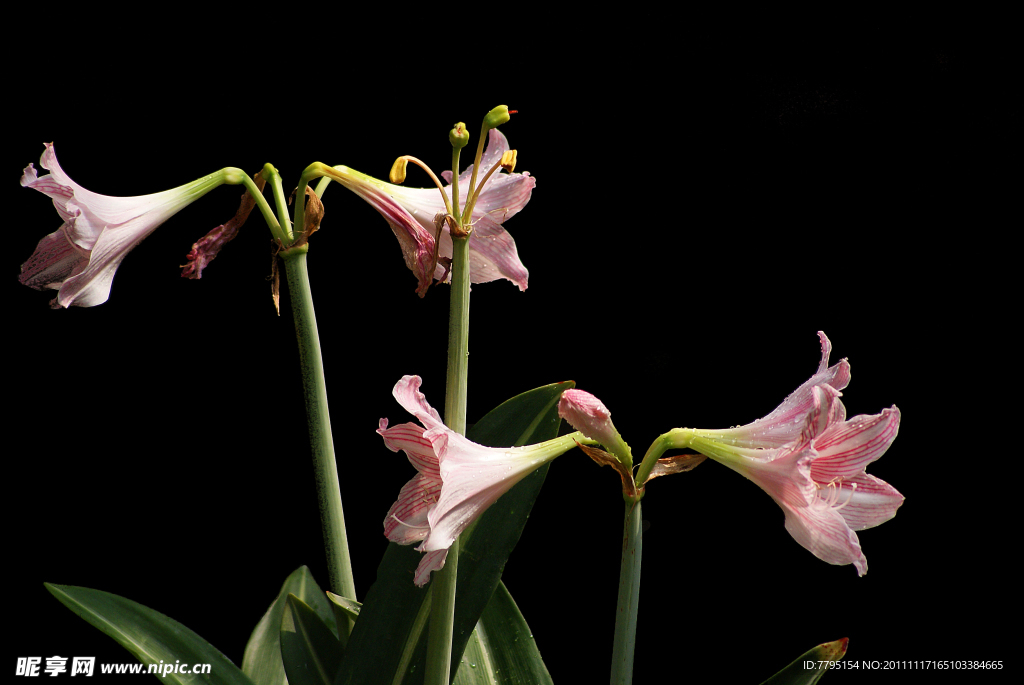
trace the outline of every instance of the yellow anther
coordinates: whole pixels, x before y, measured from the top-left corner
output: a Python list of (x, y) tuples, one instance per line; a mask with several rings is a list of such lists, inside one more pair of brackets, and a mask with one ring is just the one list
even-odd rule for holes
[(500, 161), (501, 168), (510, 173), (514, 170), (516, 163), (516, 159), (517, 153), (515, 149), (504, 152)]
[(406, 178), (406, 168), (409, 160), (404, 156), (396, 159), (389, 174), (390, 181), (395, 184), (402, 184)]

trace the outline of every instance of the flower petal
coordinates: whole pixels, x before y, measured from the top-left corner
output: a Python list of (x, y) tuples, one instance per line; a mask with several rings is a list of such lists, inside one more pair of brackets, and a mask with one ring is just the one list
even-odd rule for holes
[(611, 420), (610, 412), (604, 404), (592, 394), (582, 390), (572, 388), (563, 392), (558, 405), (558, 414), (574, 428), (580, 431), (586, 436), (606, 446), (617, 444), (616, 437), (618, 433)]
[[(475, 220), (469, 242), (471, 283), (489, 282), (502, 278), (512, 281), (523, 291), (528, 287), (528, 271), (519, 258), (514, 240), (508, 232), (496, 222), (488, 217), (474, 213)], [(451, 236), (446, 226), (441, 233), (438, 252), (440, 257), (451, 260), (453, 253), (453, 246)], [(444, 272), (443, 268), (439, 263), (434, 277), (440, 279)]]
[[(904, 498), (896, 489), (884, 481), (868, 474), (863, 474), (841, 482), (837, 500), (842, 507), (839, 512), (853, 531), (857, 531), (877, 526), (894, 517)], [(855, 484), (857, 489), (850, 489), (849, 484)]]
[(388, 419), (380, 419), (378, 433), (384, 438), (386, 446), (393, 452), (404, 451), (412, 464), (418, 472), (439, 480), (440, 476), (438, 459), (429, 440), (424, 437), (424, 428), (413, 423), (405, 423), (388, 429)]
[(89, 251), (80, 248), (67, 238), (65, 231), (66, 223), (63, 227), (40, 240), (35, 250), (29, 258), (21, 267), (19, 282), (30, 287), (40, 290), (47, 288), (58, 289), (65, 280), (72, 276), (80, 273), (89, 265)]
[(853, 564), (861, 577), (867, 572), (867, 563), (861, 549), (857, 535), (846, 523), (840, 512), (820, 501), (809, 506), (797, 507), (782, 505), (786, 515), (786, 528), (797, 542), (810, 551), (818, 558), (835, 565)]
[(149, 221), (154, 222), (153, 229), (189, 202), (180, 202), (187, 194), (178, 188), (144, 196), (122, 197), (107, 196), (92, 192), (75, 183), (62, 169), (58, 163), (53, 144), (48, 142), (40, 159), (40, 165), (51, 173), (38, 178), (26, 168), (21, 181), (22, 185), (42, 192), (52, 198), (55, 206), (65, 222), (72, 223), (70, 218), (75, 217), (69, 238), (85, 249), (91, 249), (105, 227), (113, 225), (121, 225), (145, 215), (151, 215)]
[(88, 265), (79, 274), (69, 277), (60, 288), (57, 300), (64, 308), (73, 305), (89, 307), (101, 304), (108, 299), (112, 281), (118, 267), (128, 253), (163, 222), (154, 223), (144, 215), (119, 226), (104, 228), (92, 248)]
[(441, 490), (441, 480), (418, 473), (402, 488), (396, 501), (389, 510), (384, 522), (384, 534), (389, 540), (404, 545), (425, 539), (429, 531), (428, 512), (436, 505), (438, 496)]
[(534, 445), (522, 447), (494, 448), (481, 446), (441, 425), (425, 432), (424, 436), (430, 440), (440, 461), (440, 472), (443, 485), (437, 505), (428, 515), (430, 534), (421, 547), (427, 550), (446, 548), (471, 522), (518, 482), (544, 464), (576, 446), (573, 436), (565, 436)]
[(894, 406), (876, 415), (860, 415), (844, 422), (833, 424), (815, 439), (814, 444), (819, 456), (811, 466), (811, 478), (817, 482), (825, 482), (840, 478), (848, 479), (863, 473), (868, 464), (882, 456), (897, 436), (901, 412)]
[(422, 587), (429, 582), (431, 572), (442, 569), (444, 567), (448, 549), (430, 551), (425, 554), (418, 565), (414, 575), (414, 582), (416, 586)]
[(417, 293), (422, 297), (433, 281), (434, 273), (429, 273), (433, 258), (435, 240), (431, 229), (434, 215), (445, 208), (440, 195), (435, 189), (432, 197), (425, 196), (426, 188), (412, 191), (413, 202), (407, 198), (410, 190), (388, 184), (346, 167), (335, 167), (341, 177), (339, 181), (345, 187), (354, 192), (373, 207), (385, 218), (399, 242), (406, 265), (418, 279)]
[(425, 397), (419, 390), (423, 380), (418, 376), (412, 375), (405, 375), (396, 385), (393, 390), (393, 395), (403, 408), (418, 419), (428, 430), (445, 426), (437, 411), (430, 406)]

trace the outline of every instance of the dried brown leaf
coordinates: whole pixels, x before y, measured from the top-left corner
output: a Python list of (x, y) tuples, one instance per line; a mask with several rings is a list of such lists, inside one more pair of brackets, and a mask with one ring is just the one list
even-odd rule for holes
[(617, 457), (601, 449), (577, 443), (577, 446), (595, 462), (600, 466), (610, 466), (619, 473), (622, 483), (622, 490), (624, 495), (635, 499), (637, 492), (632, 471), (620, 462)]

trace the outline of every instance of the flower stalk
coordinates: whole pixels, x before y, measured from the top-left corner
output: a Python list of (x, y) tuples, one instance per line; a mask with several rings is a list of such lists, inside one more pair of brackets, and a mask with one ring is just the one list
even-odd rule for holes
[[(339, 483), (317, 326), (310, 288), (306, 259), (308, 246), (304, 245), (298, 248), (282, 251), (296, 329), (305, 402), (325, 548), (332, 591), (351, 599), (356, 598)], [(348, 632), (353, 627), (349, 618)]]
[[(453, 236), (453, 255), (449, 329), (448, 364), (445, 404), (445, 422), (450, 429), (465, 436), (467, 399), (469, 303), (470, 285), (468, 237)], [(457, 537), (449, 548), (444, 567), (438, 572), (434, 583), (426, 661), (425, 685), (449, 685), (458, 562), (459, 541)]]
[(632, 681), (640, 582), (642, 542), (642, 506), (639, 500), (635, 502), (625, 502), (625, 515), (623, 535), (622, 553), (613, 642), (611, 676), (610, 682), (614, 685), (629, 685)]
[(287, 211), (287, 202), (284, 193), (282, 180), (276, 168), (269, 163), (266, 163), (262, 172), (263, 177), (271, 186), (280, 222), (281, 236), (274, 236), (283, 242), (281, 243), (286, 247), (291, 244), (294, 240), (291, 223)]

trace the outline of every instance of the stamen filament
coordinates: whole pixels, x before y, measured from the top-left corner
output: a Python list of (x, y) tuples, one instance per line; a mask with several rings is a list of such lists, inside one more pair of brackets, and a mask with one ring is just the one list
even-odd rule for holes
[(441, 193), (448, 213), (453, 215), (452, 207), (447, 194), (443, 186), (438, 178), (426, 164), (420, 160), (412, 156), (404, 155), (398, 159), (404, 159), (417, 165), (424, 169), (433, 181)]
[[(495, 165), (491, 167), (480, 183), (479, 187), (475, 192), (471, 191), (462, 216), (472, 218), (472, 212), (484, 186), (485, 186), (488, 180), (498, 169), (502, 167), (502, 162), (500, 159)], [(474, 167), (474, 175), (475, 177), (476, 167)]]
[(393, 514), (389, 516), (400, 524), (409, 528), (418, 529), (429, 529), (429, 525), (423, 526), (417, 526), (406, 523)]
[[(479, 168), (485, 144), (485, 140), (490, 129), (485, 122), (482, 127), (481, 134), (479, 138), (478, 145), (474, 161), (469, 190), (467, 197), (474, 198)], [(467, 201), (467, 209), (472, 209)]]
[[(851, 502), (854, 495), (857, 487), (857, 483), (850, 483), (851, 491), (849, 496), (846, 501), (842, 504), (833, 508), (836, 510), (839, 510), (845, 507)], [(837, 495), (838, 498), (838, 492)]]
[(459, 165), (461, 148), (453, 147), (452, 158), (452, 180), (451, 184), (452, 190), (452, 200), (454, 212), (450, 212), (461, 226), (461, 217), (459, 199)]

